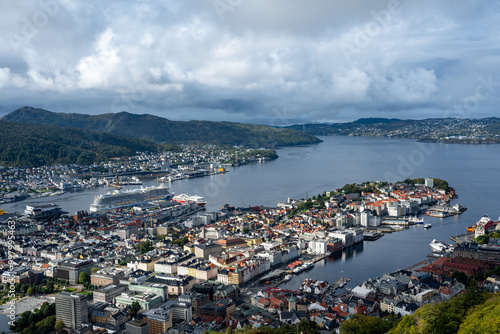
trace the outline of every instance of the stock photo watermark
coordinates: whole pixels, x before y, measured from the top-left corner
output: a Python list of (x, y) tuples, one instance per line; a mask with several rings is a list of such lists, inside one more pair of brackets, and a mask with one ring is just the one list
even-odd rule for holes
[(111, 105), (111, 111), (117, 113), (115, 112), (120, 112), (125, 111), (130, 112), (138, 108), (141, 103), (145, 101), (148, 95), (146, 88), (143, 86), (141, 86), (137, 89), (131, 89), (127, 92), (119, 95), (117, 98), (115, 98)]
[(33, 14), (27, 15), (21, 18), (18, 24), (18, 31), (9, 33), (8, 36), (11, 46), (15, 51), (19, 50), (21, 46), (25, 45), (39, 33), (41, 29), (45, 28), (49, 24), (50, 20), (57, 16), (60, 11), (60, 4), (55, 0), (42, 0), (38, 2), (38, 8)]
[[(10, 277), (7, 282), (9, 283), (8, 288), (8, 293), (7, 298), (9, 299), (7, 309), (6, 307), (7, 312), (7, 316), (11, 321), (7, 324), (14, 326), (14, 322), (16, 318), (16, 303), (15, 296), (16, 298), (15, 289), (15, 281), (13, 277)], [(15, 233), (16, 233), (15, 229), (16, 225), (15, 221), (8, 221), (8, 235), (7, 239), (8, 249), (8, 262), (9, 270), (13, 271), (16, 264), (13, 258), (13, 252), (15, 240)]]
[[(371, 43), (372, 39), (380, 35), (385, 28), (393, 21), (395, 17), (401, 14), (402, 10), (402, 1), (398, 0), (392, 0), (387, 3), (387, 8), (376, 11), (372, 10), (370, 14), (373, 19), (361, 26), (357, 26), (352, 29), (351, 39), (343, 38), (340, 42), (339, 46), (345, 58), (349, 63), (353, 61), (353, 57), (361, 53), (363, 49)], [(408, 2), (413, 0), (404, 0)]]
[(239, 6), (244, 1), (242, 0), (213, 0), (212, 4), (220, 20), (224, 20), (224, 17), (227, 12), (231, 12), (235, 10), (235, 8)]
[[(478, 78), (479, 83), (474, 88), (474, 92), (464, 98), (450, 109), (446, 110), (443, 115), (444, 118), (454, 117), (463, 118), (467, 118), (471, 116), (471, 112), (476, 110), (479, 108), (480, 102), (492, 97), (496, 87), (500, 86), (500, 81), (494, 81), (491, 74), (486, 77), (480, 75)], [(387, 171), (384, 175), (387, 182), (393, 183), (407, 178), (413, 175), (418, 167), (422, 166), (427, 158), (435, 152), (436, 146), (430, 143), (416, 142), (417, 148), (411, 152), (406, 156), (400, 155), (398, 158), (398, 164), (395, 172)]]
[(490, 73), (490, 75), (486, 77), (480, 76), (478, 78), (479, 83), (475, 87), (473, 93), (469, 95), (462, 99), (459, 103), (455, 105), (444, 113), (444, 117), (451, 117), (466, 118), (470, 116), (472, 111), (474, 111), (478, 109), (480, 102), (489, 99), (495, 91), (495, 87), (500, 86), (500, 81), (493, 81), (493, 77)]

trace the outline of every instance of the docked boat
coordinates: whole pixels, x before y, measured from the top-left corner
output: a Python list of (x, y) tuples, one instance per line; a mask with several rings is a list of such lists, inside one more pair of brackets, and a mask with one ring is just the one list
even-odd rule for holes
[(291, 271), (295, 274), (301, 273), (303, 271), (311, 268), (314, 267), (314, 263), (310, 262), (306, 262), (308, 263), (304, 263), (303, 265), (296, 268)]
[(181, 203), (185, 204), (190, 203), (195, 203), (199, 206), (204, 206), (206, 205), (206, 201), (204, 197), (198, 196), (195, 195), (191, 196), (187, 194), (179, 194), (181, 195), (174, 196), (172, 200)]
[(439, 252), (446, 252), (450, 249), (450, 245), (447, 244), (442, 241), (438, 241), (435, 239), (434, 238), (430, 244), (429, 244), (434, 251)]
[(117, 190), (100, 195), (94, 197), (94, 201), (90, 206), (90, 212), (94, 212), (105, 211), (128, 207), (147, 203), (151, 201), (158, 200), (170, 199), (172, 195), (169, 192), (168, 187), (161, 185), (157, 187), (151, 187), (127, 190)]
[(289, 274), (284, 277), (284, 281), (288, 281), (291, 280), (292, 277), (293, 276)]
[(429, 223), (428, 223), (423, 226), (425, 229), (430, 228), (433, 226)]
[(420, 218), (419, 218), (416, 216), (412, 217), (411, 216), (408, 220), (409, 223), (419, 224), (423, 224), (424, 222), (424, 220)]

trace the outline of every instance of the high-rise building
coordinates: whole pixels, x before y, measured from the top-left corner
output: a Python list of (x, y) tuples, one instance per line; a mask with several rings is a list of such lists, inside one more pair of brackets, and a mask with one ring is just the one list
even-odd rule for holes
[(126, 324), (126, 330), (128, 334), (149, 334), (149, 324), (146, 322), (142, 320), (133, 320), (127, 323)]
[(55, 297), (56, 311), (56, 319), (64, 322), (65, 326), (74, 329), (80, 328), (83, 324), (88, 322), (88, 317), (87, 298), (85, 295), (77, 294), (73, 294), (65, 292), (57, 293)]

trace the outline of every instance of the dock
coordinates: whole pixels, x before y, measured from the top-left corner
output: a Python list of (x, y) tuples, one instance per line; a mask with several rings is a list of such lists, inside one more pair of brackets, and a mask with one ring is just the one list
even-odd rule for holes
[(341, 278), (331, 285), (331, 289), (334, 290), (335, 290), (342, 287), (348, 282), (350, 281), (350, 279), (346, 277), (341, 277)]
[(364, 236), (364, 240), (370, 241), (374, 241), (379, 239), (380, 238), (385, 234), (377, 232), (366, 232), (365, 230)]
[(440, 218), (445, 218), (450, 216), (457, 215), (461, 214), (467, 210), (467, 208), (460, 205), (461, 204), (457, 204), (453, 206), (436, 206), (429, 208), (429, 209), (426, 213), (428, 216)]
[(458, 235), (454, 236), (451, 236), (450, 239), (451, 240), (457, 243), (461, 243), (463, 242), (470, 241), (468, 240), (474, 236), (474, 233), (467, 233), (465, 234)]
[(315, 263), (331, 255), (331, 251), (330, 253), (329, 251), (325, 253), (317, 256), (312, 259), (311, 262)]
[(268, 274), (264, 276), (259, 279), (260, 282), (270, 281), (282, 276), (285, 274), (285, 271), (284, 271), (280, 269), (275, 269), (277, 270), (274, 270)]

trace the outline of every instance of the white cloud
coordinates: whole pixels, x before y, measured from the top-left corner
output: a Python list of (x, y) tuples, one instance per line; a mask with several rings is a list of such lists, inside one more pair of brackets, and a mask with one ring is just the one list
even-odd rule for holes
[[(391, 8), (388, 0), (363, 1), (319, 0), (314, 3), (296, 0), (262, 0), (222, 1), (233, 6), (221, 18), (211, 1), (198, 0), (189, 2), (169, 1), (84, 2), (73, 0), (58, 0), (58, 11), (28, 37), (22, 34), (33, 21), (33, 16), (45, 10), (38, 4), (5, 6), (0, 4), (0, 42), (0, 86), (12, 93), (0, 97), (1, 112), (8, 112), (7, 106), (38, 105), (64, 112), (69, 104), (78, 111), (109, 112), (117, 99), (139, 88), (147, 92), (147, 97), (128, 111), (154, 113), (173, 119), (214, 117), (245, 121), (275, 119), (274, 110), (287, 110), (286, 121), (308, 117), (310, 121), (341, 117), (350, 118), (385, 115), (401, 110), (410, 118), (428, 117), (462, 99), (473, 90), (480, 75), (492, 75), (495, 81), (500, 81), (500, 71), (497, 66), (500, 37), (497, 32), (500, 4), (486, 4), (465, 0), (458, 6), (451, 0), (441, 2), (400, 0), (398, 6), (375, 33), (369, 30)], [(490, 102), (498, 99), (499, 93), (494, 91), (489, 100), (482, 100), (477, 112), (485, 116), (497, 111)], [(355, 46), (355, 53), (346, 58), (341, 46), (346, 42)], [(22, 37), (22, 43), (13, 48), (9, 40), (13, 35)], [(360, 32), (369, 38), (363, 44), (355, 43)]]

